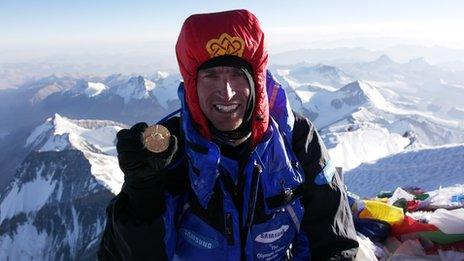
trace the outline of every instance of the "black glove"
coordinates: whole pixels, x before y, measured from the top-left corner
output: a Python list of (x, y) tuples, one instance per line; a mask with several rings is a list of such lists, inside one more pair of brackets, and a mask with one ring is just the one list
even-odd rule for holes
[(143, 140), (143, 133), (148, 126), (144, 121), (136, 124), (129, 129), (123, 129), (117, 133), (117, 144), (116, 146), (118, 154), (119, 166), (126, 176), (126, 178), (139, 178), (143, 179), (158, 174), (162, 173), (173, 158), (177, 150), (177, 139), (173, 134), (171, 137), (169, 147), (164, 151), (160, 153), (154, 153), (144, 148)]

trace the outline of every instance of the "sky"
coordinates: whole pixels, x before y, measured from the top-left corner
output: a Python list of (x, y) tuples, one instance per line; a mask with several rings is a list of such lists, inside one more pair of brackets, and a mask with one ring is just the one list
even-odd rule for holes
[(94, 58), (122, 55), (130, 56), (148, 54), (162, 56), (173, 56), (175, 42), (183, 21), (191, 14), (242, 8), (250, 10), (258, 17), (267, 36), (271, 54), (298, 48), (325, 48), (340, 47), (344, 45), (361, 46), (372, 49), (383, 48), (400, 43), (428, 45), (438, 45), (453, 48), (464, 49), (464, 1), (420, 1), (416, 0), (338, 1), (333, 0), (321, 1), (245, 1), (241, 0), (229, 1), (218, 0), (214, 1), (182, 1), (172, 0), (168, 1), (138, 0), (127, 1), (113, 0), (82, 0), (78, 1), (64, 0), (0, 0), (0, 61), (24, 61), (49, 57), (59, 57), (64, 60), (92, 54)]

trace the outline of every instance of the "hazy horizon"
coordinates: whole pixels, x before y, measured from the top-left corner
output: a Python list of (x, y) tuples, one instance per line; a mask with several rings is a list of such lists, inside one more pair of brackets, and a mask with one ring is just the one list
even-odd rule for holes
[[(77, 74), (142, 73), (157, 70), (177, 71), (174, 48), (177, 36), (184, 20), (192, 14), (243, 8), (251, 11), (258, 17), (266, 34), (268, 46), (271, 54), (270, 64), (277, 63), (271, 58), (280, 53), (293, 50), (312, 49), (363, 48), (364, 57), (373, 60), (382, 54), (388, 54), (394, 61), (405, 62), (422, 56), (431, 64), (450, 62), (458, 63), (457, 68), (464, 68), (464, 34), (464, 19), (461, 12), (464, 8), (464, 3), (457, 1), (434, 2), (412, 1), (349, 1), (334, 0), (319, 2), (293, 1), (284, 5), (279, 1), (230, 2), (222, 0), (195, 2), (134, 0), (130, 2), (105, 0), (97, 2), (88, 0), (73, 2), (51, 0), (39, 1), (7, 1), (0, 2), (0, 75), (8, 79), (0, 80), (0, 88), (19, 82), (18, 78), (37, 75), (39, 71), (46, 74), (71, 72)], [(400, 46), (405, 50), (393, 51)]]
[(397, 43), (430, 46), (438, 45), (449, 48), (464, 49), (463, 18), (464, 3), (460, 1), (426, 2), (416, 0), (407, 2), (396, 0), (371, 2), (366, 0), (349, 2), (338, 0), (319, 2), (293, 1), (284, 5), (279, 1), (258, 1), (248, 2), (242, 1), (232, 2), (223, 0), (194, 2), (136, 0), (131, 2), (102, 0), (97, 2), (87, 0), (72, 2), (51, 0), (37, 1), (7, 1), (0, 2), (0, 34), (2, 38), (0, 45), (0, 60), (7, 61), (15, 60), (24, 61), (66, 54), (71, 51), (94, 54), (126, 54), (136, 51), (146, 54), (169, 55), (173, 53), (176, 38), (184, 20), (192, 14), (243, 8), (251, 11), (258, 17), (266, 34), (269, 47), (272, 53), (287, 51), (295, 45), (311, 48), (330, 47), (351, 47), (356, 46), (374, 49), (380, 49)]

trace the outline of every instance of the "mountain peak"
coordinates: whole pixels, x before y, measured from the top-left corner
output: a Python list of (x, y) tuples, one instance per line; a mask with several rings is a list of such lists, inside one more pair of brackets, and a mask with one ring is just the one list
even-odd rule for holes
[(382, 65), (389, 65), (395, 63), (388, 55), (384, 54), (380, 56), (377, 59), (372, 62), (373, 64)]
[(280, 70), (281, 73), (284, 72), (284, 75), (280, 75), (286, 80), (292, 80), (296, 85), (309, 85), (307, 84), (318, 86), (322, 85), (327, 86), (334, 88), (339, 88), (352, 81), (351, 77), (342, 70), (337, 67), (329, 65), (322, 64), (310, 65), (298, 67), (290, 70)]
[(87, 120), (72, 120), (55, 113), (52, 117), (48, 118), (45, 122), (34, 129), (27, 139), (25, 146), (37, 151), (62, 151), (68, 149), (76, 149), (85, 152), (99, 153), (111, 155), (115, 155), (114, 142), (116, 134), (121, 128), (121, 124), (116, 123), (109, 121)]
[(407, 65), (417, 69), (418, 68), (422, 68), (431, 66), (426, 60), (424, 57), (417, 57), (419, 58), (411, 59), (407, 64)]
[(163, 80), (163, 79), (167, 78), (170, 74), (167, 72), (161, 71), (157, 71), (154, 76), (153, 79), (155, 81)]
[(93, 81), (88, 81), (83, 79), (79, 79), (76, 84), (75, 87), (72, 88), (68, 91), (73, 95), (80, 95), (84, 94), (88, 97), (93, 97), (97, 96), (101, 94), (109, 88), (104, 83)]
[(364, 81), (357, 80), (353, 82), (346, 85), (338, 90), (337, 92), (342, 93), (342, 100), (349, 105), (361, 105), (367, 103), (371, 103), (378, 108), (385, 108), (387, 102), (380, 92), (376, 88), (370, 84)]
[(88, 97), (92, 97), (96, 96), (100, 94), (104, 91), (108, 89), (108, 88), (105, 84), (98, 82), (87, 82), (87, 86), (84, 91), (84, 92)]
[(140, 75), (139, 76), (131, 77), (125, 84), (121, 84), (115, 87), (115, 93), (123, 98), (125, 103), (127, 103), (131, 100), (134, 99), (138, 100), (142, 99), (149, 98), (151, 92), (157, 85), (153, 82)]

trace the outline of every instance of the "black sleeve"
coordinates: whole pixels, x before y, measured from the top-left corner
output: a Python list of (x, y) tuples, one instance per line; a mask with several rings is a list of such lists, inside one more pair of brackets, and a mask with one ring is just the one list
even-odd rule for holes
[(357, 252), (358, 244), (356, 240), (356, 234), (348, 201), (344, 185), (338, 175), (334, 175), (333, 179), (326, 184), (319, 185), (315, 183), (315, 178), (323, 169), (329, 159), (327, 150), (317, 131), (312, 123), (306, 118), (294, 112), (295, 120), (293, 135), (292, 147), (305, 173), (305, 190), (302, 201), (304, 206), (305, 211), (301, 226), (301, 232), (306, 233), (309, 239), (311, 252), (311, 256), (313, 260), (354, 260)]
[(100, 244), (98, 252), (98, 260), (102, 261), (105, 260), (152, 260), (154, 256), (159, 260), (167, 260), (164, 239), (165, 231), (162, 217), (158, 217), (150, 222), (144, 221), (137, 217), (129, 208), (129, 197), (123, 191), (112, 200), (107, 208), (107, 219), (105, 229)]
[(182, 136), (179, 129), (179, 118), (175, 117), (164, 124), (178, 140), (178, 150), (175, 155), (174, 159), (165, 172), (140, 179), (132, 178), (125, 176), (125, 180), (121, 192), (116, 196), (112, 200), (107, 208), (107, 216), (106, 225), (100, 245), (98, 255), (98, 260), (151, 260), (154, 256), (158, 260), (167, 260), (164, 242), (165, 227), (163, 222), (162, 215), (165, 209), (165, 193), (168, 192), (174, 196), (183, 193), (188, 187), (188, 178), (186, 170), (186, 162), (183, 156), (183, 143)]

